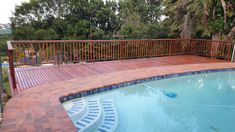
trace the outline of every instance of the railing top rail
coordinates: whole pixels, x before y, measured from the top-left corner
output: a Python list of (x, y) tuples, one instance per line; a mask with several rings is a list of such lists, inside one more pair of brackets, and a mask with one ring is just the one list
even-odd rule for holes
[(66, 42), (64, 43), (75, 42), (125, 42), (129, 41), (127, 42), (145, 41), (182, 41), (186, 40), (197, 41), (203, 41), (212, 42), (216, 42), (231, 43), (231, 41), (217, 40), (200, 39), (135, 39), (137, 40), (133, 39), (135, 40), (13, 40), (8, 42), (20, 44), (21, 43), (49, 43), (47, 42), (61, 43)]
[(203, 39), (191, 39), (189, 40), (196, 41), (201, 41), (214, 42), (221, 42), (228, 43), (232, 43), (232, 41), (224, 40), (217, 40)]
[(41, 43), (46, 42), (124, 42), (129, 41), (133, 42), (140, 41), (152, 41), (157, 40), (161, 41), (168, 40), (184, 40), (182, 39), (138, 39), (134, 40), (14, 40), (10, 42), (17, 43), (34, 43), (43, 42)]

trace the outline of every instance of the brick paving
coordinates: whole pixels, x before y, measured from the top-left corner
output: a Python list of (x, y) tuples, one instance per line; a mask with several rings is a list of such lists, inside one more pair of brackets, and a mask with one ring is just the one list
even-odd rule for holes
[[(72, 93), (76, 93), (82, 91), (84, 91), (108, 85), (113, 84), (144, 78), (152, 76), (168, 74), (202, 70), (214, 69), (231, 68), (235, 68), (235, 63), (226, 62), (222, 62), (218, 63), (214, 59), (214, 62), (206, 63), (200, 62), (202, 63), (193, 64), (189, 63), (177, 65), (150, 66), (146, 67), (128, 69), (104, 73), (90, 76), (86, 76), (68, 80), (46, 84), (23, 90), (11, 99), (10, 99), (6, 105), (3, 117), (3, 122), (2, 127), (0, 131), (8, 132), (23, 131), (31, 132), (35, 131), (42, 132), (58, 131), (65, 132), (76, 131), (76, 129), (67, 115), (60, 102), (59, 101), (59, 97), (68, 95)], [(198, 60), (203, 59), (199, 57)], [(177, 60), (174, 61), (177, 62)]]

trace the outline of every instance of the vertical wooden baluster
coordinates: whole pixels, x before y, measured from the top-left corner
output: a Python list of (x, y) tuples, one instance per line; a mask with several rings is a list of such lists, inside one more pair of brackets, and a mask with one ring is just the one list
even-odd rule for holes
[(101, 42), (101, 60), (105, 59), (104, 58), (104, 54), (103, 56), (104, 52), (103, 54), (104, 48), (104, 42)]
[(42, 44), (42, 59), (43, 59), (42, 63), (46, 62), (45, 61), (45, 56), (44, 45), (44, 41)]
[(70, 56), (69, 54), (70, 58), (69, 60), (71, 64), (73, 60), (72, 53), (72, 42), (67, 42), (69, 46)]
[(120, 56), (120, 49), (119, 51), (120, 45), (120, 41), (121, 40), (117, 41), (115, 45), (113, 45), (113, 48), (116, 50), (114, 52), (116, 56), (113, 56), (118, 58), (114, 58), (118, 60), (119, 60)]
[(89, 62), (92, 62), (92, 42), (90, 41), (88, 42), (89, 48)]
[(52, 59), (52, 63), (53, 61), (55, 65), (57, 63), (58, 65), (58, 56), (57, 52), (59, 51), (58, 47), (59, 47), (58, 43), (54, 42), (52, 42), (53, 46), (53, 53), (52, 54), (53, 58)]
[(74, 50), (75, 62), (78, 63), (78, 59), (77, 61), (78, 55), (77, 42), (75, 40), (74, 45)]
[(72, 47), (71, 52), (71, 53), (72, 59), (71, 57), (72, 63), (75, 63), (75, 59), (74, 48), (74, 40), (73, 42), (69, 42), (71, 43), (71, 49)]
[(143, 58), (145, 54), (145, 40), (142, 40), (141, 43), (141, 58)]
[[(21, 57), (21, 54), (20, 53), (24, 52), (22, 46), (21, 45), (23, 44), (20, 44), (19, 47), (19, 57), (21, 65), (22, 65), (22, 61), (23, 61)], [(22, 51), (21, 49), (22, 47)]]
[(145, 41), (143, 40), (141, 40), (141, 58), (145, 57), (144, 56), (144, 45)]
[(145, 41), (141, 40), (141, 57), (140, 55), (141, 59), (144, 55), (144, 42)]
[(82, 48), (81, 46), (82, 54), (82, 62), (84, 62), (84, 48), (83, 43), (85, 42), (81, 42), (81, 44)]
[(26, 65), (28, 65), (30, 61), (28, 60), (30, 60), (29, 55), (29, 45), (28, 47), (29, 43), (25, 43), (27, 50), (27, 58), (28, 56), (26, 63)]
[(124, 41), (121, 41), (120, 46), (119, 44), (119, 48), (120, 58), (118, 59), (123, 59), (124, 57), (123, 50), (124, 52)]
[(95, 61), (99, 60), (97, 58), (98, 55), (96, 54), (98, 53), (97, 48), (97, 42), (94, 41), (93, 44), (94, 50), (94, 54), (93, 58), (94, 56), (94, 61)]
[(111, 48), (110, 41), (107, 41), (107, 60), (111, 60)]
[(47, 50), (47, 64), (50, 63), (50, 43), (51, 42), (47, 41), (47, 47), (46, 45), (47, 49), (46, 52)]
[(108, 41), (108, 59), (111, 60), (112, 60), (113, 56), (112, 58), (112, 43), (115, 43), (115, 41), (111, 42), (113, 41)]
[(16, 65), (20, 65), (18, 63), (18, 52), (19, 54), (18, 50), (19, 44), (16, 43), (12, 45), (15, 45), (13, 46), (15, 49), (15, 55)]
[(148, 41), (146, 40), (144, 40), (144, 57), (146, 58), (147, 57), (147, 53), (148, 49), (147, 50)]
[(141, 57), (141, 40), (137, 41), (138, 45), (138, 57)]
[(34, 52), (33, 43), (29, 43), (29, 53), (31, 60), (31, 64), (29, 65), (34, 65), (33, 50)]
[(77, 45), (78, 43), (78, 62), (80, 63), (81, 62), (81, 58), (79, 57), (81, 57), (80, 50), (80, 42), (78, 41)]
[(36, 54), (37, 58), (37, 62), (36, 62), (38, 65), (41, 64), (40, 51), (42, 50), (40, 48), (41, 44), (42, 43), (38, 42), (38, 50)]
[(126, 54), (126, 51), (127, 53), (126, 48), (128, 44), (128, 41), (124, 41), (124, 50), (123, 48), (124, 54), (124, 58), (125, 60), (127, 55)]
[(83, 53), (84, 55), (83, 43), (82, 41), (81, 43), (81, 61), (82, 63), (84, 61), (83, 56), (84, 56)]
[(129, 41), (128, 43), (127, 50), (127, 56), (129, 57), (126, 57), (131, 59), (132, 57), (132, 50), (131, 52), (133, 41)]
[(52, 43), (54, 42), (49, 42), (50, 49), (49, 47), (50, 51), (50, 58), (49, 56), (50, 60), (49, 63), (52, 63), (52, 59), (53, 61), (52, 56), (53, 58), (52, 53)]
[(60, 46), (59, 45), (60, 49), (59, 47), (60, 50), (59, 55), (59, 59), (61, 59), (61, 60), (60, 64), (61, 62), (63, 65), (64, 61), (63, 55), (64, 57), (63, 53), (64, 55), (63, 50), (63, 44), (60, 40), (59, 44)]
[(105, 51), (104, 60), (107, 60), (107, 42), (104, 42), (104, 44), (105, 48), (104, 46)]
[(87, 63), (89, 60), (89, 47), (88, 42), (85, 42), (85, 59)]
[(126, 48), (127, 50), (128, 41), (124, 41), (124, 59), (128, 58), (127, 57), (126, 52), (127, 54), (127, 52)]
[(64, 57), (63, 60), (65, 64), (67, 60), (66, 55), (66, 46), (64, 42), (63, 43), (63, 48), (64, 50), (63, 55)]
[(103, 47), (104, 54), (103, 52), (104, 56), (103, 54), (103, 60), (107, 60), (106, 59), (107, 48), (106, 50), (107, 44), (105, 40), (103, 43), (103, 45), (104, 49)]
[(101, 57), (101, 52), (102, 42), (99, 42), (99, 62), (102, 58)]
[(113, 42), (110, 42), (110, 46), (111, 50), (110, 55), (111, 53), (111, 60), (114, 60), (115, 58), (115, 53), (116, 55), (115, 48), (116, 47), (114, 47), (117, 42), (117, 41)]
[(121, 59), (124, 59), (124, 50), (125, 42), (123, 40), (120, 46), (120, 51)]
[(84, 53), (85, 57), (85, 61), (86, 63), (88, 59), (88, 55), (87, 52), (88, 54), (87, 46), (87, 42), (84, 42), (85, 52), (84, 51), (85, 55)]

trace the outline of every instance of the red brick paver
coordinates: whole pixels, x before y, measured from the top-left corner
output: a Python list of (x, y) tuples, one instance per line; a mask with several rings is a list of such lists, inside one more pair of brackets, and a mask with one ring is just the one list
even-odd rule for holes
[(192, 64), (173, 65), (163, 66), (149, 67), (134, 69), (125, 70), (114, 72), (101, 74), (80, 78), (59, 82), (44, 85), (24, 90), (12, 98), (6, 105), (3, 117), (3, 123), (1, 131), (26, 131), (30, 132), (35, 131), (63, 131), (65, 132), (76, 131), (76, 129), (67, 115), (60, 102), (59, 101), (59, 97), (73, 93), (76, 93), (85, 90), (89, 90), (94, 88), (101, 87), (107, 85), (119, 83), (148, 77), (153, 76), (174, 73), (212, 69), (231, 68), (235, 68), (235, 63), (223, 62), (219, 63)]

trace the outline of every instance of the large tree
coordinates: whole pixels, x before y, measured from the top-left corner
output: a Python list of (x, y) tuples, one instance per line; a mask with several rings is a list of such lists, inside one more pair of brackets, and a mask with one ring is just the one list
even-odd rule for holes
[(171, 25), (172, 33), (174, 33), (177, 37), (177, 35), (182, 37), (180, 38), (189, 38), (193, 37), (208, 38), (226, 38), (227, 33), (230, 40), (234, 33), (235, 19), (235, 1), (233, 0), (164, 0), (165, 14), (169, 18), (165, 21), (167, 22)]
[(13, 34), (14, 39), (99, 39), (103, 38), (107, 35), (112, 34), (118, 25), (118, 18), (116, 14), (117, 10), (117, 2), (113, 1), (109, 1), (105, 2), (102, 0), (41, 0), (32, 0), (28, 3), (24, 3), (21, 5), (16, 7), (12, 18), (11, 18)]

